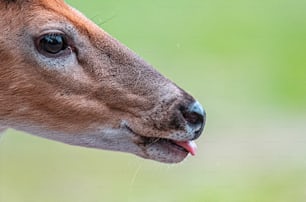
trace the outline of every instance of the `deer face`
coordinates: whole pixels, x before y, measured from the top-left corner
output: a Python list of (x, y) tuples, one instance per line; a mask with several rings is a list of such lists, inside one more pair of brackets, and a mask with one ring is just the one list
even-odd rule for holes
[(189, 153), (194, 153), (195, 147), (192, 140), (197, 139), (203, 130), (205, 119), (205, 112), (199, 103), (192, 97), (163, 76), (135, 54), (83, 16), (60, 0), (52, 1), (41, 0), (19, 1), (2, 1), (0, 12), (1, 19), (0, 48), (0, 91), (1, 95), (0, 104), (0, 125), (11, 127), (37, 135), (74, 145), (126, 152), (132, 153), (142, 157), (168, 163), (181, 162)]

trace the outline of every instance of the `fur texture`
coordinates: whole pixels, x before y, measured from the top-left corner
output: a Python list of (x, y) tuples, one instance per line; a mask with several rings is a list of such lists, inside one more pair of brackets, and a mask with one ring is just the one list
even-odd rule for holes
[[(160, 142), (153, 142), (151, 138), (170, 138), (176, 140), (186, 140), (194, 138), (194, 132), (186, 129), (186, 121), (181, 113), (181, 109), (186, 107), (196, 100), (161, 75), (148, 64), (77, 11), (67, 5), (61, 0), (0, 0), (0, 127), (9, 127), (70, 144), (128, 152), (144, 157), (164, 162), (178, 162), (184, 159), (187, 153), (165, 145)], [(59, 32), (64, 34), (68, 39), (70, 51), (67, 55), (59, 57), (49, 57), (40, 53), (37, 49), (37, 42), (42, 35), (53, 32)]]

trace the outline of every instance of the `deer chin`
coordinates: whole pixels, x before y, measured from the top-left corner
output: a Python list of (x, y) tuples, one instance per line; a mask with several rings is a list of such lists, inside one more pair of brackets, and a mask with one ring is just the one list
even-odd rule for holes
[(165, 163), (178, 163), (184, 160), (188, 155), (188, 154), (195, 155), (196, 151), (196, 144), (192, 141), (187, 139), (183, 141), (182, 140), (178, 140), (166, 138), (158, 137), (150, 137), (139, 134), (133, 131), (130, 127), (126, 125), (126, 129), (135, 136), (134, 141), (136, 145), (141, 148), (143, 152), (140, 154), (135, 154), (144, 158), (154, 160)]
[(149, 159), (165, 163), (178, 163), (184, 160), (187, 156), (189, 152), (184, 148), (180, 146), (173, 141), (168, 139), (160, 138), (150, 138), (142, 136), (140, 136), (142, 140), (141, 144), (140, 142), (140, 147), (142, 147), (145, 154), (145, 155), (141, 157)]

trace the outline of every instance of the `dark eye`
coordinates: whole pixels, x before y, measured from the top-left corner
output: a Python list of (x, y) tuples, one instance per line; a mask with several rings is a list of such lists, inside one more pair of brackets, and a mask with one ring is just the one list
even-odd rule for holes
[(37, 48), (39, 51), (40, 52), (47, 56), (57, 56), (62, 53), (65, 53), (65, 49), (66, 51), (69, 47), (67, 43), (67, 40), (64, 34), (58, 33), (48, 33), (50, 34), (46, 34), (40, 37), (37, 42)]

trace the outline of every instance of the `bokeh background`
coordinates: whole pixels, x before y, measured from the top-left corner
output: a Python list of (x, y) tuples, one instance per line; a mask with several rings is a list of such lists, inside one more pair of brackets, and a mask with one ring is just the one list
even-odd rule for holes
[(98, 202), (102, 201), (149, 202), (306, 202), (306, 1), (302, 0), (165, 0), (92, 1), (70, 0), (66, 2), (74, 6), (112, 35), (138, 53), (165, 75), (195, 96), (206, 108), (208, 115), (207, 126), (204, 134), (198, 141), (198, 155), (188, 159), (177, 165), (167, 165), (146, 160), (127, 154), (74, 147), (36, 137), (9, 129), (0, 140), (0, 202)]

